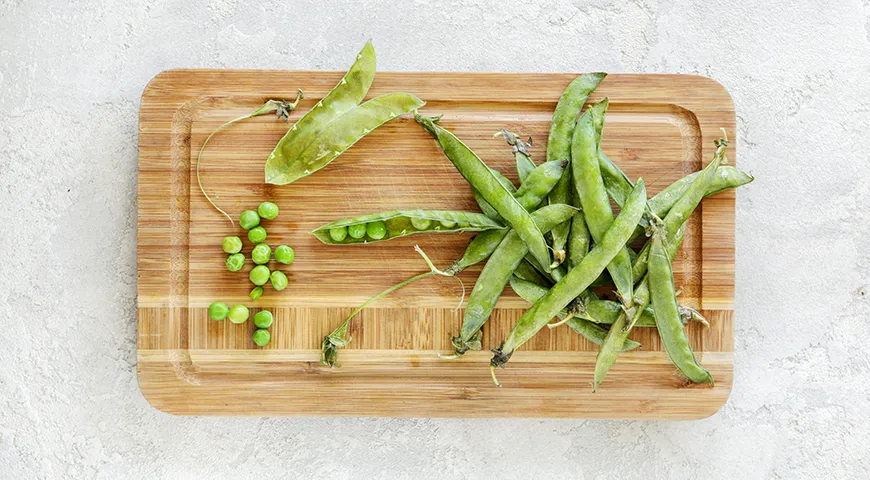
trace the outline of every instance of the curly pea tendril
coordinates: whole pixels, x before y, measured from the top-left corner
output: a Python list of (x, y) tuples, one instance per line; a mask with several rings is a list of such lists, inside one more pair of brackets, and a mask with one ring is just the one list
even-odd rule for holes
[(289, 115), (297, 106), (304, 97), (303, 91), (300, 88), (297, 93), (297, 97), (293, 102), (271, 99), (265, 102), (262, 106), (250, 113), (231, 120), (223, 124), (216, 129), (206, 138), (199, 151), (196, 164), (196, 175), (198, 185), (202, 193), (210, 204), (230, 221), (231, 225), (234, 226), (233, 220), (229, 214), (215, 204), (211, 197), (206, 193), (201, 180), (200, 169), (201, 161), (203, 153), (207, 145), (214, 135), (225, 128), (235, 123), (251, 118), (274, 112), (276, 116), (285, 122), (289, 120)]

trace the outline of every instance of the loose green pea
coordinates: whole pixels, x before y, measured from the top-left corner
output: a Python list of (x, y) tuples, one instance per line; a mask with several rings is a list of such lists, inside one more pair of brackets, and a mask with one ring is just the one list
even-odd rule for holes
[(255, 344), (262, 347), (266, 345), (270, 342), (271, 336), (268, 330), (262, 329), (257, 329), (254, 333), (252, 338)]
[(273, 315), (270, 311), (266, 310), (262, 310), (254, 315), (253, 320), (254, 324), (259, 328), (263, 329), (268, 328), (272, 325), (273, 321)]
[(260, 224), (260, 217), (256, 211), (250, 210), (245, 210), (240, 216), (239, 222), (241, 227), (246, 230), (250, 230)]
[(281, 291), (288, 286), (288, 278), (283, 272), (275, 270), (277, 271), (272, 272), (270, 276), (271, 283), (273, 287), (276, 291)]
[(279, 210), (278, 206), (274, 203), (270, 202), (264, 202), (259, 205), (257, 212), (261, 218), (269, 220), (275, 219), (278, 216)]
[(249, 310), (243, 305), (238, 304), (232, 307), (229, 311), (228, 316), (231, 322), (235, 324), (239, 324), (243, 323), (247, 321), (249, 317)]
[(362, 224), (354, 224), (356, 225), (351, 225), (347, 227), (348, 233), (352, 238), (359, 239), (364, 237), (366, 233), (366, 225)]
[(346, 237), (348, 233), (347, 227), (336, 227), (329, 230), (330, 238), (334, 241), (339, 242), (343, 241)]
[(228, 315), (230, 310), (228, 306), (224, 303), (220, 302), (215, 302), (210, 304), (208, 308), (208, 314), (211, 319), (217, 321), (224, 320)]
[(387, 232), (385, 223), (381, 221), (374, 221), (376, 222), (371, 222), (366, 225), (366, 232), (371, 239), (378, 240), (382, 239), (386, 236)]
[(254, 247), (251, 253), (251, 257), (254, 263), (258, 265), (262, 265), (268, 263), (271, 257), (271, 249), (268, 245), (261, 243)]
[(254, 244), (258, 244), (263, 242), (267, 239), (267, 234), (266, 230), (262, 226), (258, 226), (253, 228), (249, 230), (248, 235), (249, 240)]
[(222, 248), (225, 253), (230, 254), (235, 254), (240, 252), (243, 246), (242, 241), (238, 236), (225, 236), (222, 241)]
[(263, 296), (264, 290), (261, 286), (255, 286), (251, 291), (249, 295), (249, 297), (253, 300), (257, 300)]
[(456, 222), (455, 221), (443, 220), (439, 222), (439, 223), (446, 228), (451, 228), (455, 226), (456, 224)]
[(294, 252), (292, 248), (286, 245), (279, 245), (275, 250), (274, 254), (275, 260), (279, 263), (285, 264), (289, 264), (293, 262), (295, 256)]
[(270, 275), (270, 271), (268, 267), (264, 265), (259, 265), (254, 267), (249, 274), (250, 281), (256, 285), (261, 286), (265, 284), (269, 281)]
[(226, 265), (229, 271), (236, 272), (242, 269), (244, 265), (245, 261), (245, 257), (242, 253), (238, 253), (227, 256)]
[(418, 230), (424, 230), (429, 228), (431, 224), (431, 220), (422, 218), (411, 217), (410, 221), (413, 227)]

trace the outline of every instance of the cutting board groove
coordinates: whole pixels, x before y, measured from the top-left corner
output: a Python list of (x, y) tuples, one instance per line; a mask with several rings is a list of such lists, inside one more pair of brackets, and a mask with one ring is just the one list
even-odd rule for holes
[[(233, 216), (268, 199), (281, 205), (281, 216), (267, 224), (270, 245), (289, 244), (296, 250), (296, 263), (284, 269), (291, 286), (280, 294), (269, 289), (258, 302), (248, 300), (250, 260), (243, 272), (227, 272), (219, 239), (228, 234), (244, 235), (208, 205), (197, 189), (193, 166), (200, 146), (210, 132), (228, 120), (250, 112), (269, 98), (292, 98), (299, 87), (307, 94), (291, 123), (327, 93), (341, 77), (341, 72), (173, 70), (155, 76), (142, 95), (139, 132), (138, 309), (138, 369), (141, 391), (156, 408), (176, 414), (647, 418), (673, 419), (702, 418), (716, 412), (729, 396), (733, 376), (734, 192), (725, 192), (706, 199), (689, 221), (684, 243), (675, 263), (675, 279), (684, 289), (680, 301), (703, 310), (712, 327), (688, 326), (688, 336), (698, 356), (717, 381), (714, 388), (687, 385), (667, 359), (654, 328), (635, 329), (631, 337), (643, 344), (643, 350), (624, 354), (597, 394), (590, 393), (596, 346), (566, 328), (543, 331), (520, 350), (500, 375), (504, 388), (491, 386), (487, 352), (473, 352), (455, 363), (437, 359), (436, 352), (449, 350), (449, 339), (460, 327), (463, 310), (453, 311), (459, 296), (458, 283), (448, 278), (432, 278), (410, 285), (365, 310), (352, 325), (353, 343), (340, 354), (341, 369), (329, 369), (318, 364), (320, 341), (357, 305), (388, 286), (427, 269), (412, 248), (419, 243), (437, 264), (445, 266), (462, 252), (471, 234), (415, 236), (367, 246), (325, 247), (307, 232), (322, 223), (363, 213), (403, 208), (477, 210), (467, 185), (413, 119), (403, 116), (372, 133), (323, 170), (292, 185), (279, 187), (263, 184), (263, 161), (289, 126), (268, 115), (234, 125), (212, 138), (203, 159), (202, 178), (208, 192)], [(590, 100), (611, 99), (602, 147), (633, 179), (643, 175), (651, 196), (685, 174), (698, 170), (711, 158), (720, 127), (735, 135), (734, 105), (721, 85), (705, 77), (677, 75), (609, 75)], [(543, 160), (550, 117), (561, 92), (575, 75), (571, 74), (379, 73), (368, 97), (394, 91), (408, 91), (428, 101), (422, 114), (444, 114), (444, 122), (489, 164), (517, 180), (509, 148), (491, 135), (503, 127), (534, 138), (533, 157)], [(251, 342), (252, 322), (241, 325), (208, 320), (206, 306), (216, 300), (272, 310), (276, 317), (269, 346), (260, 349)], [(527, 305), (507, 288), (483, 334), (485, 348), (498, 346)], [(459, 276), (470, 289), (481, 268), (477, 265)], [(735, 160), (733, 140), (727, 158)]]

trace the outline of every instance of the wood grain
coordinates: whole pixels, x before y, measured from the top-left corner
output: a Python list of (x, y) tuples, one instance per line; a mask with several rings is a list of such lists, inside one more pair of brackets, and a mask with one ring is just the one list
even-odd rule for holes
[[(331, 370), (318, 364), (320, 341), (358, 304), (392, 284), (427, 269), (412, 247), (419, 243), (439, 265), (446, 265), (463, 251), (470, 234), (413, 236), (368, 246), (324, 246), (307, 232), (323, 223), (364, 213), (402, 208), (477, 210), (466, 183), (412, 118), (399, 118), (372, 133), (323, 170), (286, 187), (263, 185), (263, 161), (289, 126), (268, 115), (234, 125), (212, 138), (202, 163), (202, 180), (209, 194), (233, 216), (268, 199), (281, 205), (281, 216), (267, 224), (270, 245), (291, 244), (297, 261), (285, 269), (291, 286), (280, 294), (269, 289), (257, 303), (248, 300), (250, 262), (242, 272), (227, 272), (219, 239), (228, 234), (243, 235), (207, 204), (197, 187), (193, 168), (197, 151), (208, 134), (225, 121), (250, 112), (269, 98), (292, 98), (299, 87), (307, 96), (290, 120), (295, 121), (334, 86), (342, 72), (173, 70), (155, 76), (143, 93), (140, 118), (138, 254), (138, 369), (141, 391), (156, 408), (178, 414), (498, 417), (703, 418), (717, 411), (729, 395), (732, 381), (734, 262), (734, 192), (725, 192), (706, 199), (691, 220), (675, 266), (676, 282), (684, 287), (681, 302), (702, 309), (713, 325), (708, 330), (692, 324), (687, 331), (700, 360), (714, 374), (715, 388), (688, 386), (671, 365), (653, 328), (636, 328), (631, 337), (643, 344), (643, 350), (624, 354), (599, 391), (592, 395), (590, 385), (597, 347), (566, 328), (543, 331), (519, 351), (499, 376), (504, 388), (491, 386), (487, 352), (475, 352), (454, 363), (436, 359), (435, 352), (449, 349), (449, 338), (461, 325), (462, 311), (452, 311), (460, 293), (456, 281), (436, 277), (407, 286), (362, 313), (352, 327), (353, 343), (339, 355), (343, 368)], [(643, 176), (651, 195), (710, 161), (720, 127), (735, 135), (735, 115), (731, 99), (721, 85), (704, 77), (680, 75), (609, 75), (589, 101), (611, 98), (602, 148), (633, 178)], [(533, 157), (543, 159), (551, 113), (571, 74), (379, 73), (368, 97), (394, 91), (411, 92), (429, 102), (420, 113), (437, 116), (489, 164), (516, 179), (511, 151), (491, 134), (504, 127), (534, 139)], [(205, 307), (214, 300), (271, 309), (276, 315), (270, 346), (258, 349), (251, 340), (252, 322), (242, 325), (208, 320)], [(484, 345), (490, 349), (501, 342), (526, 305), (508, 287), (485, 330)], [(479, 266), (460, 275), (466, 285), (473, 285)], [(727, 156), (734, 163), (733, 141)]]

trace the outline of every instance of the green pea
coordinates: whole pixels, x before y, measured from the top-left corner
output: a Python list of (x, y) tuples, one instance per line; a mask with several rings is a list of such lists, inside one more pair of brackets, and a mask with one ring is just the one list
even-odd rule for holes
[(242, 241), (238, 236), (225, 236), (222, 241), (222, 248), (225, 253), (230, 254), (235, 254), (240, 252), (243, 246)]
[(255, 344), (262, 347), (266, 345), (270, 342), (271, 336), (268, 330), (262, 329), (257, 329), (254, 333), (252, 338)]
[(270, 271), (268, 267), (264, 265), (259, 265), (254, 267), (249, 274), (250, 281), (256, 285), (261, 286), (265, 284), (269, 281), (270, 275)]
[(271, 248), (265, 244), (261, 243), (256, 245), (253, 249), (251, 253), (251, 257), (254, 263), (258, 265), (262, 265), (268, 263), (271, 257)]
[(226, 265), (229, 271), (236, 272), (242, 269), (244, 265), (245, 261), (245, 257), (242, 253), (238, 253), (227, 256)]
[(411, 217), (410, 221), (413, 227), (418, 230), (425, 230), (429, 228), (431, 224), (431, 220), (422, 218)]
[(276, 291), (281, 291), (288, 286), (288, 278), (283, 272), (275, 270), (277, 271), (272, 272), (270, 276), (271, 283), (273, 287)]
[(262, 310), (254, 315), (253, 320), (254, 324), (259, 328), (263, 329), (268, 328), (272, 325), (273, 321), (273, 315), (270, 311), (266, 310)]
[(382, 221), (374, 221), (376, 222), (371, 222), (366, 225), (366, 232), (371, 239), (378, 240), (383, 239), (387, 233), (386, 224)]
[(446, 228), (453, 228), (456, 224), (456, 222), (455, 221), (443, 220), (439, 222), (439, 223)]
[(336, 227), (329, 230), (330, 238), (334, 241), (339, 242), (343, 241), (346, 237), (348, 233), (347, 227)]
[(229, 311), (228, 316), (231, 322), (235, 324), (239, 324), (243, 323), (247, 321), (249, 317), (249, 310), (243, 305), (238, 304), (232, 307)]
[(258, 226), (249, 230), (248, 235), (249, 240), (254, 244), (258, 244), (263, 242), (267, 239), (267, 234), (266, 230), (262, 226)]
[(223, 320), (227, 317), (230, 310), (228, 306), (224, 303), (220, 302), (215, 302), (210, 304), (208, 308), (208, 314), (211, 319), (218, 321)]
[(250, 230), (260, 224), (260, 217), (256, 211), (250, 210), (245, 210), (240, 216), (239, 223), (242, 228), (246, 230)]
[(359, 239), (364, 237), (366, 233), (366, 224), (354, 224), (356, 225), (351, 225), (347, 227), (348, 233), (352, 238)]
[(263, 296), (264, 290), (261, 286), (255, 286), (251, 291), (249, 295), (249, 297), (253, 300), (257, 300)]
[(264, 202), (259, 205), (257, 212), (261, 218), (269, 220), (275, 219), (278, 216), (279, 210), (278, 206), (274, 203), (270, 202)]
[(274, 256), (276, 261), (283, 264), (288, 264), (292, 263), (295, 257), (294, 252), (292, 248), (286, 245), (279, 245), (275, 250)]

